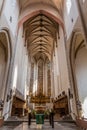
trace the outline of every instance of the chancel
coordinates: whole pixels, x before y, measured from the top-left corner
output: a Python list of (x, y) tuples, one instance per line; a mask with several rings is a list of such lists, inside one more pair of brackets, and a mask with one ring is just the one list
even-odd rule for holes
[(1, 130), (10, 128), (16, 130), (20, 128), (26, 130), (39, 129), (39, 124), (41, 129), (59, 129), (63, 130), (67, 129), (70, 130), (74, 130), (87, 129), (87, 0), (0, 0), (0, 124)]

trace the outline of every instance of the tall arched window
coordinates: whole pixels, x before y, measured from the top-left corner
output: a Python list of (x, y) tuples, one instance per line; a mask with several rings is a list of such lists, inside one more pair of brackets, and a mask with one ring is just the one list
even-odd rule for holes
[(71, 0), (67, 0), (66, 3), (67, 11), (69, 15), (71, 7), (72, 3)]

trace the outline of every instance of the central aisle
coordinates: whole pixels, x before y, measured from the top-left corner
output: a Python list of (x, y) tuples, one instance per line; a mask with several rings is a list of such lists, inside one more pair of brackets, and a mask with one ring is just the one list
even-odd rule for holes
[(76, 124), (70, 123), (57, 123), (56, 121), (54, 129), (50, 126), (48, 122), (45, 122), (45, 123), (42, 128), (43, 129), (36, 128), (36, 123), (35, 122), (31, 124), (30, 128), (27, 123), (26, 121), (25, 123), (19, 124), (21, 125), (14, 127), (16, 126), (4, 126), (1, 128), (0, 129), (1, 130), (80, 130), (80, 128), (78, 128), (74, 125)]

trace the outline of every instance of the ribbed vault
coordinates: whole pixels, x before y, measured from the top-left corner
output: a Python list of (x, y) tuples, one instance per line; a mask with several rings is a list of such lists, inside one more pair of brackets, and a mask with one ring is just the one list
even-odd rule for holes
[(51, 57), (53, 48), (56, 41), (56, 36), (57, 32), (59, 29), (59, 25), (57, 23), (47, 16), (41, 13), (39, 14), (34, 16), (26, 21), (23, 26), (24, 30), (25, 37), (25, 41), (27, 45), (27, 48), (29, 52), (30, 56), (35, 58), (35, 60), (39, 60), (41, 57), (44, 61), (47, 57), (50, 61)]

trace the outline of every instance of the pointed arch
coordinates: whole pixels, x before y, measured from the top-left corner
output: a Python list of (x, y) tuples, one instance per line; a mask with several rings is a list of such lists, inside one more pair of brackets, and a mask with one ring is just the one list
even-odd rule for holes
[(18, 30), (22, 24), (27, 20), (31, 18), (36, 15), (40, 14), (41, 13), (51, 18), (56, 22), (59, 24), (60, 24), (60, 25), (64, 31), (64, 25), (62, 19), (54, 15), (48, 11), (44, 10), (38, 10), (34, 11), (26, 15), (20, 20), (19, 21), (18, 26)]
[[(8, 86), (9, 81), (10, 69), (11, 64), (12, 52), (12, 48), (10, 34), (8, 29), (6, 28), (1, 28), (0, 31), (0, 44), (4, 44), (3, 45), (5, 49), (4, 48), (4, 53), (2, 55), (6, 57), (5, 61), (3, 63), (4, 68), (3, 69), (3, 76), (4, 74), (2, 81), (2, 86), (0, 86), (2, 88), (2, 92), (0, 93), (2, 93), (1, 97), (4, 102), (6, 102), (8, 88), (9, 84)], [(3, 110), (4, 112), (4, 107)]]

